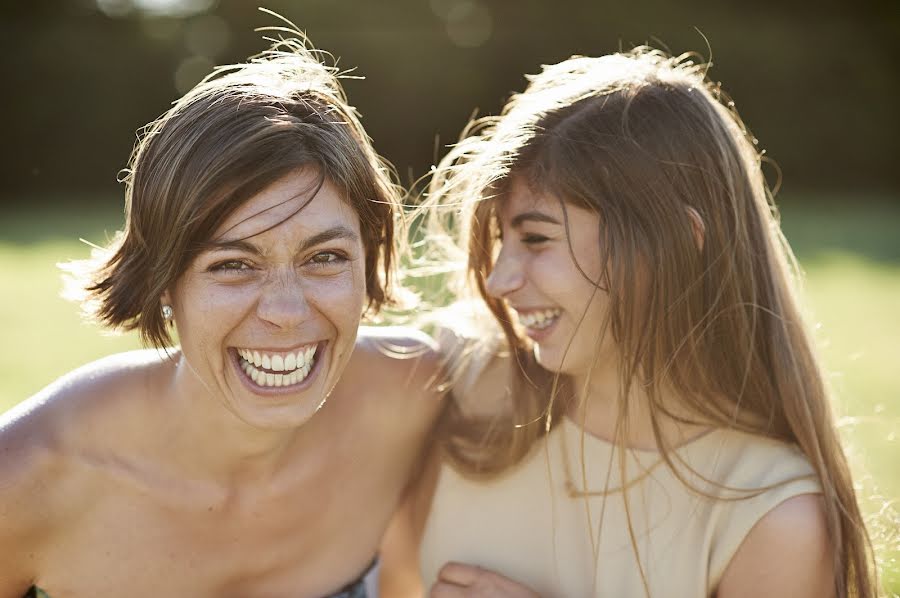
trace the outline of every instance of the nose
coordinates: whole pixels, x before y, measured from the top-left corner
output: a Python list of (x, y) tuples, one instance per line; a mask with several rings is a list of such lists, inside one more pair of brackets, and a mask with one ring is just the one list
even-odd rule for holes
[(262, 292), (257, 304), (257, 316), (281, 329), (289, 329), (298, 326), (308, 318), (310, 313), (310, 308), (302, 282), (296, 272), (289, 272), (275, 276), (263, 286)]
[(504, 298), (524, 286), (525, 278), (520, 258), (512, 252), (508, 245), (503, 245), (501, 250), (486, 281), (486, 288), (489, 294), (496, 298)]

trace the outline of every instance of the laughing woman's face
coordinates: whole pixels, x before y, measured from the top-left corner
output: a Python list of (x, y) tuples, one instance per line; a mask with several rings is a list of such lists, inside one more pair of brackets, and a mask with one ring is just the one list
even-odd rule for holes
[(569, 204), (564, 207), (557, 197), (533, 192), (521, 180), (513, 179), (509, 193), (500, 202), (498, 216), (501, 235), (500, 250), (487, 281), (487, 291), (496, 298), (503, 299), (515, 314), (523, 332), (533, 340), (537, 361), (548, 370), (576, 376), (588, 374), (595, 360), (609, 351), (609, 334), (601, 335), (608, 308), (608, 295), (600, 286), (603, 265), (600, 250), (600, 219), (597, 213)]
[(243, 204), (217, 230), (207, 248), (195, 258), (169, 294), (185, 360), (190, 367), (189, 384), (220, 399), (231, 412), (246, 423), (263, 428), (297, 427), (309, 419), (325, 400), (339, 378), (352, 352), (366, 299), (365, 254), (358, 215), (341, 197), (338, 189), (326, 180), (316, 193), (316, 172), (303, 168), (285, 176)]

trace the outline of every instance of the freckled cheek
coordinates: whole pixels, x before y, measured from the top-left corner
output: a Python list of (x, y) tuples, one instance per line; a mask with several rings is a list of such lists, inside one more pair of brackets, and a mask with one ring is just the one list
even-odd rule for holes
[(185, 287), (180, 294), (182, 301), (178, 310), (180, 312), (178, 333), (183, 343), (192, 342), (203, 349), (213, 341), (213, 337), (221, 337), (244, 317), (248, 309), (253, 303), (257, 294), (256, 289), (235, 287), (227, 288), (212, 288), (208, 286)]
[(208, 289), (200, 292), (206, 294), (205, 300), (201, 308), (209, 315), (214, 315), (226, 321), (230, 313), (237, 315), (244, 313), (258, 299), (260, 290), (259, 285), (236, 285), (232, 287), (217, 289)]
[(325, 314), (337, 324), (349, 322), (357, 327), (367, 298), (364, 278), (349, 270), (340, 274), (312, 281), (306, 285), (305, 291), (308, 301), (315, 304), (318, 310)]

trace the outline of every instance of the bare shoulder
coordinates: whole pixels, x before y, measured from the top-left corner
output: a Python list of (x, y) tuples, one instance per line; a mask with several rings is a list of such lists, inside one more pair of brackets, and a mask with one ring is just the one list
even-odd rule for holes
[(438, 343), (430, 336), (424, 332), (415, 328), (403, 326), (360, 326), (356, 347), (365, 350), (377, 349), (380, 353), (385, 348), (397, 352), (392, 358), (406, 354), (429, 353), (434, 354), (438, 352)]
[(72, 430), (81, 421), (94, 415), (111, 415), (118, 408), (124, 408), (152, 390), (173, 366), (174, 362), (157, 350), (141, 350), (117, 354), (90, 363), (64, 375), (37, 393), (0, 416), (0, 441), (11, 438), (18, 445), (30, 438), (34, 440), (43, 439)]
[(0, 416), (0, 555), (0, 579), (4, 579), (4, 590), (24, 591), (30, 585), (44, 549), (52, 545), (54, 538), (76, 522), (105, 491), (96, 474), (107, 452), (116, 450), (116, 439), (125, 437), (137, 429), (142, 417), (135, 405), (160, 376), (160, 368), (165, 368), (165, 361), (154, 351), (139, 351), (112, 356), (86, 365), (64, 376)]
[(78, 504), (78, 458), (86, 447), (114, 438), (121, 427), (128, 427), (127, 418), (122, 415), (136, 409), (130, 405), (141, 397), (140, 389), (150, 386), (161, 363), (155, 352), (138, 351), (117, 355), (94, 362), (71, 372), (0, 416), (0, 529), (7, 529), (14, 521), (17, 528), (23, 528), (38, 520), (48, 525)]
[(348, 374), (355, 379), (369, 383), (382, 382), (389, 384), (391, 388), (408, 392), (412, 390), (420, 390), (427, 393), (437, 392), (440, 385), (442, 358), (437, 343), (425, 333), (412, 328), (392, 326), (393, 327), (361, 327), (352, 359), (348, 369)]
[(749, 596), (831, 597), (834, 591), (830, 544), (823, 501), (819, 494), (804, 494), (789, 498), (776, 506), (758, 521), (745, 538), (726, 569), (716, 593), (717, 598), (731, 598)]

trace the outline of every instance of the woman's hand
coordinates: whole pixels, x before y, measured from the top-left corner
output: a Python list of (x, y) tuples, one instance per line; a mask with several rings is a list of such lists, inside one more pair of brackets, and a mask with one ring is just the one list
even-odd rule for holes
[(538, 594), (526, 587), (495, 572), (476, 566), (450, 562), (443, 566), (439, 573), (437, 582), (433, 585), (429, 594), (430, 598), (540, 598)]

